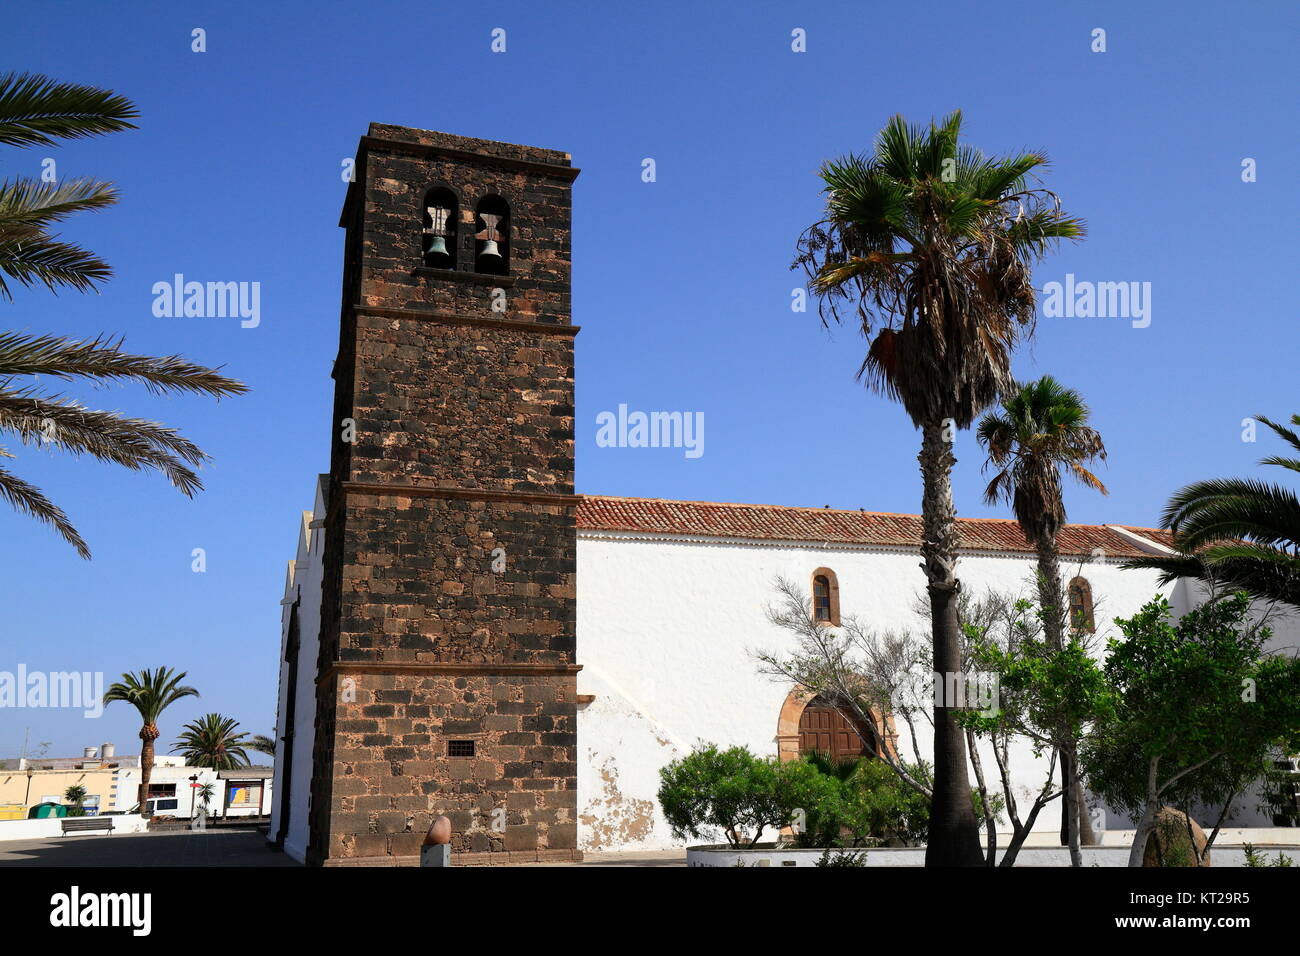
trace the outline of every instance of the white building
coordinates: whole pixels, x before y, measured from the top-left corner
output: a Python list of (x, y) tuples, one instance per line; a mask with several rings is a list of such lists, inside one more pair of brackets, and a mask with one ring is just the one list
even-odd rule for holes
[[(269, 814), (273, 800), (271, 767), (247, 767), (224, 771), (187, 765), (183, 756), (157, 754), (150, 778), (148, 808), (150, 816), (190, 819), (199, 805), (199, 787), (212, 785), (209, 812), (213, 817), (263, 817)], [(44, 792), (53, 786), (64, 788), (72, 781), (81, 784), (88, 792), (82, 805), (92, 814), (123, 814), (137, 811), (141, 774), (139, 754), (117, 756), (113, 744), (104, 744), (100, 752), (89, 746), (80, 758), (27, 758), (20, 761), (15, 777), (28, 770), (45, 772), (33, 778), (46, 789), (19, 795), (29, 805), (44, 802), (65, 803), (62, 792), (55, 794)], [(56, 783), (42, 783), (48, 776)]]
[[(272, 767), (250, 767), (219, 771), (210, 768), (186, 766), (181, 758), (158, 758), (168, 763), (156, 763), (151, 773), (148, 799), (150, 816), (190, 819), (202, 805), (200, 788), (208, 784), (213, 788), (207, 809), (211, 818), (248, 817), (265, 817), (273, 804)], [(141, 771), (136, 767), (120, 769), (114, 779), (117, 796), (115, 809), (123, 813), (137, 806)]]
[[(822, 509), (585, 496), (578, 507), (577, 589), (579, 846), (585, 850), (650, 850), (677, 846), (655, 800), (661, 768), (702, 742), (747, 746), (757, 754), (792, 756), (801, 750), (801, 721), (807, 704), (792, 688), (760, 675), (754, 652), (789, 650), (793, 639), (768, 621), (765, 609), (775, 601), (774, 581), (781, 576), (811, 590), (814, 575), (824, 576), (835, 589), (839, 612), (883, 629), (928, 629), (913, 609), (924, 591), (919, 562), (920, 521), (916, 516)], [(299, 860), (306, 848), (321, 579), (326, 484), (321, 478), (313, 510), (302, 515), (296, 558), (290, 564), (283, 603), (279, 727), (290, 729), (277, 754), (275, 786), (289, 803), (276, 799), (269, 835)], [(1114, 525), (1070, 525), (1060, 533), (1061, 565), (1066, 579), (1082, 578), (1090, 592), (1097, 645), (1118, 634), (1112, 619), (1131, 615), (1158, 593), (1166, 595), (1177, 615), (1196, 605), (1200, 586), (1188, 581), (1160, 588), (1156, 572), (1120, 570), (1129, 557), (1168, 552), (1168, 532)], [(966, 590), (1032, 593), (1036, 558), (1012, 519), (959, 519), (964, 548), (958, 572)], [(1046, 766), (1026, 748), (1012, 754), (1012, 772), (1018, 788), (1040, 788)], [(1234, 826), (1270, 826), (1250, 802), (1242, 800)], [(1059, 828), (1058, 810), (1040, 815), (1037, 827), (1045, 835)], [(1129, 827), (1129, 820), (1107, 811), (1104, 827)], [(1281, 631), (1275, 643), (1294, 646), (1294, 629)], [(929, 754), (931, 740), (919, 739), (920, 753)], [(898, 751), (913, 750), (904, 733)]]

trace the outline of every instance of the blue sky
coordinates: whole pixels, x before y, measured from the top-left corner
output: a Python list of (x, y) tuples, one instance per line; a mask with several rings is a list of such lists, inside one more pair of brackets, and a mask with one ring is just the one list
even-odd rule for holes
[[(854, 382), (863, 342), (853, 330), (822, 331), (814, 312), (791, 312), (793, 242), (820, 211), (817, 168), (824, 158), (865, 148), (892, 113), (919, 122), (961, 107), (967, 139), (990, 153), (1042, 147), (1054, 161), (1047, 182), (1091, 235), (1041, 264), (1035, 279), (1151, 282), (1151, 325), (1138, 329), (1125, 319), (1045, 318), (1014, 366), (1022, 379), (1050, 372), (1088, 397), (1111, 456), (1101, 473), (1110, 497), (1071, 487), (1066, 501), (1072, 521), (1154, 524), (1169, 492), (1195, 478), (1247, 472), (1272, 446), (1241, 441), (1242, 418), (1300, 411), (1295, 391), (1296, 7), (1278, 2), (1226, 9), (1216, 3), (660, 3), (639, 5), (372, 3), (47, 3), (8, 11), (0, 67), (113, 88), (139, 104), (139, 130), (48, 149), (0, 150), (4, 177), (39, 176), (43, 158), (55, 158), (60, 177), (101, 176), (121, 187), (118, 207), (69, 221), (63, 233), (112, 262), (117, 274), (98, 296), (23, 290), (0, 308), (2, 326), (74, 336), (121, 333), (132, 351), (183, 354), (244, 379), (253, 393), (230, 401), (150, 397), (137, 387), (71, 390), (89, 403), (175, 424), (213, 456), (200, 497), (188, 501), (159, 478), (25, 448), (11, 465), (65, 507), (96, 555), (86, 563), (43, 525), (1, 509), (0, 592), (4, 600), (0, 669), (121, 671), (162, 664), (184, 669), (204, 696), (169, 710), (162, 730), (168, 743), (183, 722), (212, 709), (237, 717), (249, 732), (270, 732), (274, 720), (280, 596), (300, 510), (310, 507), (315, 475), (328, 467), (331, 362), (336, 351), (341, 253), (342, 164), (371, 120), (562, 149), (584, 170), (574, 187), (574, 320), (584, 328), (577, 340), (577, 479), (579, 492), (917, 512), (917, 434), (900, 409)], [(0, 757), (17, 757), (26, 727), (56, 755), (111, 740), (125, 753), (137, 747), (135, 715), (116, 705), (94, 722), (68, 710), (0, 711)], [(680, 449), (597, 448), (595, 416), (624, 402), (632, 409), (704, 412), (705, 455), (688, 460)], [(244, 330), (236, 319), (155, 318), (150, 287), (178, 273), (191, 279), (261, 283), (261, 325)], [(985, 516), (978, 448), (962, 433), (955, 482), (959, 513)], [(206, 550), (207, 573), (191, 572), (191, 550)], [(492, 29), (506, 30), (506, 53), (490, 52)], [(207, 52), (191, 52), (192, 29), (205, 29)], [(1257, 182), (1241, 182), (1244, 158), (1257, 161)], [(791, 51), (793, 29), (806, 30), (807, 52)], [(657, 182), (641, 181), (644, 158), (656, 160)], [(1091, 52), (1093, 29), (1106, 30), (1106, 52)]]

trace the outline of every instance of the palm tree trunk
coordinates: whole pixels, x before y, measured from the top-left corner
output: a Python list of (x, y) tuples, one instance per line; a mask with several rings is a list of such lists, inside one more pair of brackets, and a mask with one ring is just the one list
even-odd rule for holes
[[(926, 574), (932, 621), (934, 677), (942, 686), (961, 672), (960, 631), (958, 616), (958, 592), (960, 586), (956, 574), (958, 540), (951, 484), (951, 470), (956, 461), (942, 419), (922, 423), (922, 448), (918, 457), (923, 479), (922, 517), (923, 521), (922, 566)], [(954, 718), (955, 702), (937, 694), (934, 715), (934, 781), (926, 854), (926, 866), (981, 866), (984, 862), (970, 790), (964, 732)]]
[(156, 725), (145, 724), (142, 728), (139, 735), (142, 741), (141, 752), (141, 781), (139, 795), (139, 814), (148, 820), (149, 816), (147, 801), (150, 780), (154, 763), (155, 746), (154, 741), (160, 735)]
[(1038, 589), (1043, 618), (1045, 641), (1051, 650), (1060, 650), (1064, 645), (1065, 615), (1058, 550), (1054, 534), (1043, 532), (1036, 540)]
[[(1060, 650), (1064, 644), (1067, 610), (1059, 565), (1059, 554), (1054, 534), (1043, 532), (1036, 541), (1039, 598), (1043, 613), (1045, 641), (1052, 650)], [(1068, 753), (1060, 752), (1063, 789), (1070, 786), (1069, 779), (1075, 780), (1068, 800), (1063, 798), (1060, 832), (1061, 845), (1070, 846), (1070, 823), (1073, 815), (1080, 845), (1095, 845), (1095, 837), (1087, 814), (1082, 784), (1077, 772), (1077, 747), (1071, 746)]]

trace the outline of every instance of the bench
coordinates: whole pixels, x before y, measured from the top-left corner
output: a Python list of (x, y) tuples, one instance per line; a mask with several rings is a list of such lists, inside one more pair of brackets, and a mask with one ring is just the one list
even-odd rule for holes
[(66, 817), (61, 819), (62, 834), (87, 832), (99, 830), (113, 831), (113, 820), (106, 816), (88, 816), (86, 817)]

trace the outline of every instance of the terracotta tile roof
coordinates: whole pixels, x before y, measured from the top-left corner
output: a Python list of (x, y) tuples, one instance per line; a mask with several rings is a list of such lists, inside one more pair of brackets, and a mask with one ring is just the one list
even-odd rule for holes
[[(578, 530), (640, 532), (769, 540), (824, 542), (920, 548), (921, 517), (914, 515), (830, 509), (585, 495), (577, 509)], [(1012, 519), (957, 518), (963, 549), (1027, 553), (1035, 551)], [(1113, 558), (1148, 554), (1110, 527), (1098, 525), (1066, 525), (1057, 540), (1063, 555), (1088, 555), (1097, 547)], [(1168, 545), (1168, 532), (1124, 526), (1129, 532)]]
[(1136, 534), (1153, 541), (1168, 548), (1173, 549), (1173, 535), (1171, 531), (1160, 529), (1145, 528), (1130, 526), (1119, 526), (1130, 532)]

